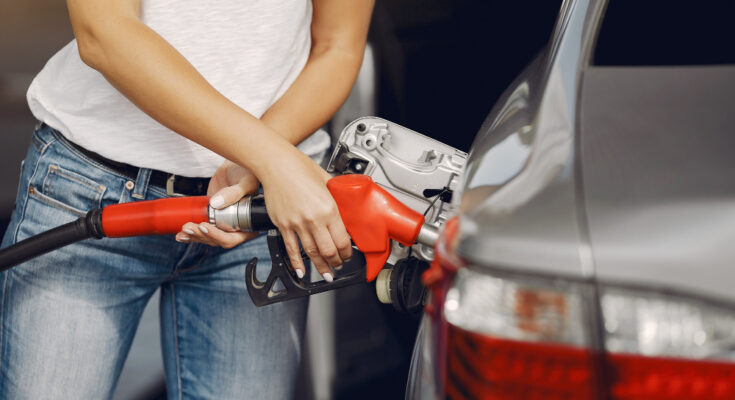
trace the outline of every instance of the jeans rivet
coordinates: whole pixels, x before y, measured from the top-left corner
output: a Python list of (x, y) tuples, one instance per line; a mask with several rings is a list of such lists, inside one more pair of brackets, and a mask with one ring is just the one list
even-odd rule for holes
[(128, 190), (133, 190), (134, 186), (135, 186), (133, 181), (127, 181), (125, 184), (125, 188)]
[(33, 186), (29, 186), (29, 193), (32, 194), (36, 191), (35, 190)]

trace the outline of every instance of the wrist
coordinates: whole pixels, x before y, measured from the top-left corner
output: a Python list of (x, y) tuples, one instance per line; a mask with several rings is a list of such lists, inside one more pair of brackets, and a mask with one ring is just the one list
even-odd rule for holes
[(267, 185), (271, 178), (276, 178), (283, 174), (283, 170), (288, 170), (291, 163), (295, 159), (303, 156), (301, 152), (295, 147), (282, 138), (271, 132), (267, 140), (258, 141), (255, 145), (256, 150), (251, 150), (232, 161), (237, 164), (249, 170), (263, 185)]

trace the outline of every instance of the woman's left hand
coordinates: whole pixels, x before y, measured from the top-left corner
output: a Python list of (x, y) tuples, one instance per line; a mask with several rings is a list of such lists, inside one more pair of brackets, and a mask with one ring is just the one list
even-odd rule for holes
[[(216, 209), (220, 209), (235, 203), (248, 194), (257, 192), (259, 185), (257, 178), (248, 170), (230, 161), (225, 161), (213, 175), (208, 188), (207, 194), (210, 198), (210, 206)], [(198, 224), (190, 222), (183, 225), (181, 232), (176, 235), (176, 240), (183, 243), (198, 242), (213, 246), (220, 246), (227, 249), (232, 248), (246, 241), (257, 237), (259, 233), (227, 232), (205, 222)]]

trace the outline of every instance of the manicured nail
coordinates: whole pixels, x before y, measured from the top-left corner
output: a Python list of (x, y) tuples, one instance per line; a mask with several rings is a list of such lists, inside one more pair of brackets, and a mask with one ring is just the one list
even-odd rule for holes
[(187, 236), (182, 236), (177, 240), (180, 241), (188, 241), (191, 239)]
[(205, 227), (201, 225), (200, 224), (199, 228), (204, 234), (208, 234), (208, 229)]
[(331, 267), (336, 270), (341, 270), (343, 266), (343, 264), (339, 264), (341, 265), (333, 266)]
[(299, 279), (302, 279), (304, 276), (304, 271), (300, 269), (296, 269), (296, 273)]
[(322, 274), (322, 275), (325, 281), (330, 282), (334, 281), (333, 280), (333, 277), (331, 273), (327, 272), (325, 273)]
[(216, 209), (217, 209), (221, 208), (224, 204), (224, 199), (222, 195), (216, 195), (210, 199), (210, 206)]
[(194, 231), (190, 229), (186, 228), (188, 229), (183, 229), (183, 233), (184, 232), (190, 235), (194, 235)]

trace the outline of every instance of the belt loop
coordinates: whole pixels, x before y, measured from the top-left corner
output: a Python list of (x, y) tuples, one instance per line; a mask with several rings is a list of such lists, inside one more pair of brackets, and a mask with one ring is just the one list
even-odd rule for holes
[(145, 199), (151, 174), (151, 169), (143, 168), (138, 169), (134, 190), (131, 196), (138, 199)]

